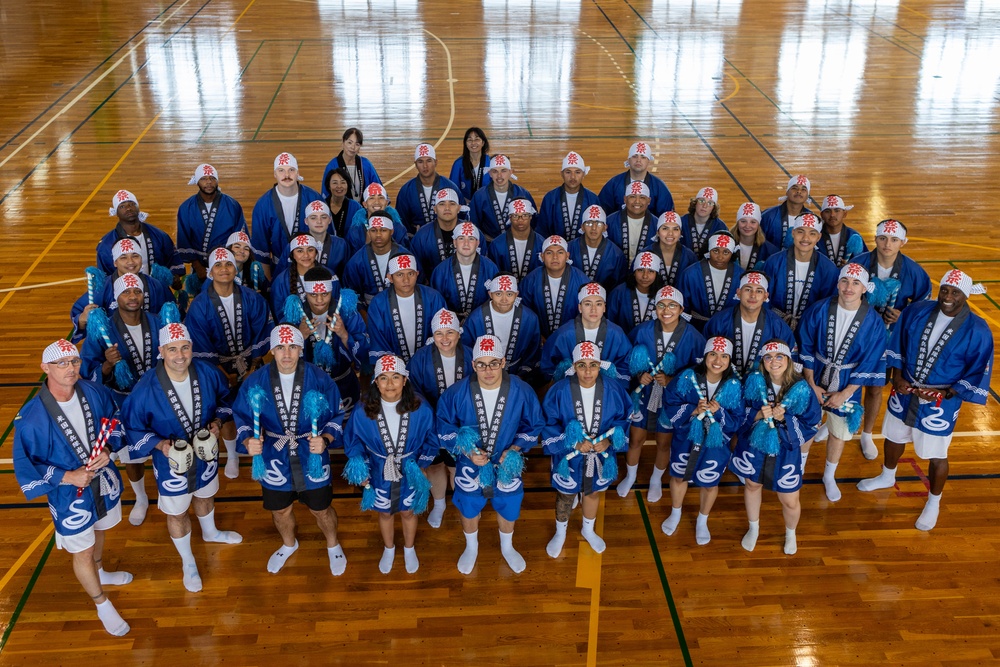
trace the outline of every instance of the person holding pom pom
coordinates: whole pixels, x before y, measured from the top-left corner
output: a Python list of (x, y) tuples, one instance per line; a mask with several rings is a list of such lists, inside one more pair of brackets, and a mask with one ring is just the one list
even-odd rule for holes
[(557, 559), (565, 541), (569, 518), (578, 498), (582, 495), (583, 513), (582, 536), (598, 554), (605, 550), (606, 542), (593, 530), (601, 495), (617, 478), (616, 454), (627, 449), (625, 430), (629, 424), (630, 400), (623, 386), (616, 381), (605, 381), (604, 372), (614, 373), (613, 364), (601, 360), (601, 349), (593, 342), (581, 342), (574, 347), (572, 355), (573, 363), (565, 378), (553, 384), (545, 396), (543, 408), (547, 421), (542, 433), (543, 449), (552, 459), (552, 485), (556, 490), (556, 533), (545, 548), (549, 556)]
[(384, 550), (378, 568), (384, 574), (391, 572), (395, 555), (394, 516), (399, 514), (403, 532), (405, 567), (408, 574), (415, 573), (420, 565), (414, 546), (417, 528), (417, 515), (426, 510), (431, 485), (423, 471), (434, 459), (440, 447), (436, 430), (435, 415), (429, 404), (415, 393), (404, 360), (394, 355), (383, 355), (376, 364), (374, 380), (366, 392), (362, 406), (348, 422), (345, 433), (345, 453), (349, 460), (345, 473), (349, 481), (373, 488), (374, 493), (368, 492), (372, 507), (378, 514), (379, 527), (384, 543)]
[(728, 467), (736, 474), (745, 478), (744, 496), (749, 526), (741, 544), (748, 551), (754, 551), (758, 537), (762, 490), (766, 488), (778, 494), (785, 521), (784, 554), (793, 555), (797, 549), (795, 532), (801, 512), (798, 493), (802, 483), (804, 462), (803, 447), (808, 448), (822, 415), (818, 400), (793, 363), (792, 351), (782, 339), (772, 338), (761, 347), (759, 369), (749, 374), (744, 386), (745, 422), (737, 437), (737, 446)]

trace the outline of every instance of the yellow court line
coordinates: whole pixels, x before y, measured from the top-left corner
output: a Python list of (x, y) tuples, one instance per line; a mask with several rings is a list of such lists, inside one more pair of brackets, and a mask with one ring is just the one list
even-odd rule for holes
[(934, 20), (928, 15), (901, 4), (900, 6), (905, 9), (920, 16), (929, 20)]
[(733, 81), (735, 88), (731, 94), (724, 98), (720, 100), (720, 104), (725, 102), (733, 98), (739, 93), (740, 89), (740, 85), (737, 79), (727, 72), (723, 72), (727, 77)]
[(1, 592), (15, 575), (19, 569), (39, 545), (48, 538), (54, 527), (54, 523), (49, 523), (28, 547), (11, 567), (0, 581), (0, 590)]
[(57, 285), (73, 283), (86, 280), (86, 276), (81, 276), (81, 277), (62, 280), (16, 287), (0, 289), (0, 293), (28, 290), (38, 288), (53, 286)]
[[(422, 30), (429, 35), (441, 45), (445, 52), (447, 63), (450, 106), (450, 114), (448, 123), (442, 134), (434, 145), (435, 150), (442, 144), (450, 132), (454, 122), (456, 110), (454, 85), (458, 80), (454, 78), (453, 71), (452, 58), (450, 50), (444, 42), (435, 34), (425, 29)], [(383, 183), (383, 186), (387, 186), (404, 176), (415, 169), (415, 164), (410, 166)]]
[[(587, 667), (596, 666), (601, 585), (602, 555), (595, 552), (583, 538), (579, 542), (578, 552), (576, 586), (582, 588), (587, 588), (591, 589), (588, 631)], [(599, 535), (603, 534), (604, 522), (605, 494), (602, 493), (599, 501), (598, 512), (595, 523), (595, 530)]]

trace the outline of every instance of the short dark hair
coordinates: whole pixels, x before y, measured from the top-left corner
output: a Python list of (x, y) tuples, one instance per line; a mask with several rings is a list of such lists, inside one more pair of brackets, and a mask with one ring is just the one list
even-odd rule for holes
[(346, 129), (342, 136), (342, 141), (346, 141), (352, 134), (355, 135), (356, 140), (359, 145), (363, 145), (363, 134), (361, 130), (355, 127)]

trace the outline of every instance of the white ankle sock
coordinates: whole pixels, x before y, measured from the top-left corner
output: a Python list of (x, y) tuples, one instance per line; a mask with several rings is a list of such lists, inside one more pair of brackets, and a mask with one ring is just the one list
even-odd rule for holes
[(124, 571), (108, 572), (101, 568), (99, 568), (98, 572), (101, 585), (115, 585), (117, 586), (129, 584), (133, 579), (133, 574)]
[(435, 498), (433, 501), (433, 506), (428, 514), (427, 521), (432, 528), (438, 528), (441, 526), (444, 513), (447, 505), (446, 498), (443, 497), (439, 499)]
[(892, 488), (895, 484), (896, 469), (888, 469), (883, 465), (881, 473), (877, 476), (872, 478), (864, 479), (858, 482), (857, 488), (862, 491), (867, 492), (880, 489)]
[(133, 525), (141, 525), (144, 521), (147, 513), (149, 502), (144, 483), (145, 477), (137, 482), (129, 480), (136, 497), (136, 501), (129, 515), (129, 522)]
[(509, 533), (500, 532), (500, 540), (501, 552), (504, 558), (510, 567), (515, 573), (519, 573), (523, 572), (526, 566), (525, 560), (514, 548), (512, 542), (513, 532)]
[(803, 476), (805, 474), (806, 464), (809, 456), (809, 452), (801, 452), (801, 468), (800, 472)]
[(707, 525), (708, 516), (699, 512), (696, 522), (696, 543), (699, 545), (705, 545), (709, 543), (711, 539), (711, 535)]
[(872, 434), (862, 431), (860, 438), (860, 443), (863, 456), (868, 460), (874, 460), (878, 455), (878, 449), (874, 442)]
[(395, 554), (395, 547), (384, 547), (384, 550), (379, 562), (379, 569), (382, 574), (389, 574), (392, 570)]
[(555, 535), (551, 538), (546, 547), (546, 551), (549, 556), (556, 559), (560, 554), (566, 539), (568, 521), (556, 521), (556, 528)]
[(223, 440), (227, 455), (227, 461), (224, 469), (224, 473), (227, 478), (234, 479), (238, 477), (239, 473), (239, 456), (237, 452), (235, 439), (231, 440), (225, 439)]
[(632, 465), (626, 464), (626, 476), (617, 486), (617, 492), (620, 497), (626, 497), (630, 491), (636, 480), (637, 476), (638, 464)]
[(929, 493), (928, 498), (922, 511), (914, 526), (919, 530), (929, 531), (935, 527), (939, 515), (941, 494), (937, 495)]
[(596, 519), (589, 519), (584, 516), (583, 521), (581, 534), (596, 553), (602, 553), (606, 548), (606, 544), (604, 540), (594, 532), (594, 528)]
[(327, 548), (331, 572), (333, 576), (341, 576), (346, 570), (347, 561), (346, 556), (343, 550), (342, 545), (338, 544), (337, 546)]
[(671, 513), (667, 519), (665, 519), (661, 525), (661, 530), (668, 536), (672, 535), (676, 530), (679, 524), (680, 518), (681, 518), (682, 508), (678, 507), (671, 507)]
[(418, 571), (419, 567), (419, 560), (416, 553), (415, 547), (404, 547), (404, 560), (406, 572), (412, 574)]
[(289, 557), (298, 549), (299, 544), (296, 539), (292, 546), (285, 546), (284, 544), (276, 551), (272, 555), (269, 559), (267, 566), (267, 571), (271, 573), (276, 573), (280, 571)]
[(125, 636), (130, 630), (130, 626), (120, 615), (110, 601), (106, 599), (104, 602), (96, 605), (98, 616), (108, 633), (114, 636)]
[(827, 424), (823, 423), (818, 430), (816, 434), (813, 438), (814, 442), (822, 442), (828, 439), (829, 434), (829, 430)]
[(465, 533), (466, 543), (466, 547), (459, 560), (458, 564), (458, 568), (461, 573), (467, 575), (471, 572), (475, 565), (478, 555), (478, 530), (472, 533)]
[(786, 527), (785, 534), (785, 542), (783, 551), (787, 555), (794, 555), (797, 551), (796, 533), (795, 529)]
[(201, 527), (204, 541), (207, 542), (233, 544), (237, 544), (242, 542), (242, 535), (233, 531), (221, 531), (217, 529), (215, 522), (213, 509), (210, 513), (202, 517), (197, 517)]
[(183, 586), (190, 592), (198, 592), (202, 590), (202, 582), (191, 547), (191, 533), (179, 538), (171, 538), (182, 560)]
[(665, 472), (665, 469), (660, 469), (654, 466), (653, 472), (650, 478), (649, 487), (647, 494), (647, 501), (650, 503), (657, 503), (662, 497), (662, 478)]
[(757, 521), (749, 521), (749, 526), (748, 530), (742, 539), (741, 544), (746, 551), (751, 552), (755, 549), (759, 534), (759, 520)]
[(838, 464), (826, 461), (823, 477), (823, 481), (827, 497), (832, 502), (836, 502), (840, 500), (842, 496), (835, 479), (835, 475)]

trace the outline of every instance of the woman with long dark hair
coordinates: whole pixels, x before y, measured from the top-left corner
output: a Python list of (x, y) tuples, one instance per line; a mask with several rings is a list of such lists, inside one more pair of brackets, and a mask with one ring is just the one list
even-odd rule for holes
[(377, 183), (381, 184), (381, 180), (374, 167), (368, 159), (360, 156), (361, 149), (363, 144), (363, 134), (359, 128), (351, 127), (342, 134), (342, 150), (329, 162), (324, 171), (323, 181), (324, 185), (321, 195), (325, 198), (331, 194), (326, 186), (328, 173), (339, 167), (343, 167), (347, 173), (350, 186), (350, 192), (349, 197), (359, 202), (365, 187), (370, 183)]
[(480, 188), (490, 183), (489, 168), (490, 157), (489, 152), (489, 141), (483, 130), (477, 127), (470, 127), (465, 133), (463, 140), (463, 155), (453, 163), (449, 179), (459, 186), (464, 205), (468, 205), (474, 193)]
[(332, 220), (331, 224), (337, 237), (346, 238), (346, 234), (353, 217), (362, 207), (352, 196), (350, 176), (345, 168), (337, 167), (326, 174), (323, 185), (323, 192), (326, 193), (325, 200), (330, 209)]
[(632, 271), (627, 275), (624, 283), (618, 285), (611, 290), (608, 301), (608, 319), (618, 325), (628, 334), (637, 326), (646, 321), (656, 319), (655, 297), (660, 288), (664, 286), (660, 271), (662, 263), (658, 256), (647, 250), (636, 255), (632, 265)]

